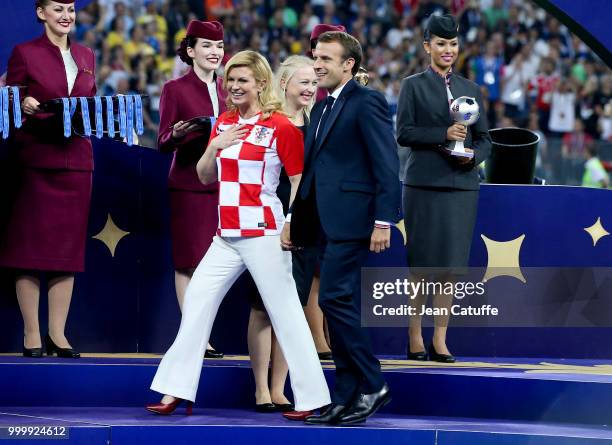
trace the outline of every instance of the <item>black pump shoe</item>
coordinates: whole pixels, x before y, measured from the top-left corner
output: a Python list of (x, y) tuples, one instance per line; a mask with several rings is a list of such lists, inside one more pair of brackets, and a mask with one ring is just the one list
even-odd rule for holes
[(259, 413), (273, 413), (278, 412), (275, 404), (271, 403), (264, 403), (262, 404), (256, 404), (255, 407), (255, 411)]
[(428, 356), (426, 351), (415, 352), (411, 352), (409, 351), (407, 355), (407, 359), (409, 360), (420, 361), (426, 361), (428, 360)]
[(42, 349), (42, 347), (32, 348), (26, 348), (25, 345), (25, 336), (24, 338), (24, 343), (22, 347), (22, 353), (24, 357), (37, 358), (42, 358), (43, 354)]
[(294, 411), (295, 409), (295, 407), (293, 403), (281, 404), (274, 403), (275, 407), (277, 412), (285, 412)]
[(319, 360), (332, 360), (333, 358), (333, 356), (331, 351), (327, 351), (329, 352), (317, 352)]
[(24, 357), (37, 358), (42, 358), (43, 354), (42, 352), (42, 348), (26, 348), (24, 345), (23, 350), (23, 355)]
[(80, 358), (80, 353), (75, 351), (71, 348), (61, 348), (56, 345), (50, 337), (48, 333), (45, 338), (46, 351), (48, 356), (53, 355), (55, 352), (59, 358)]
[(224, 353), (222, 352), (217, 351), (214, 349), (206, 349), (204, 357), (206, 358), (213, 359), (220, 359), (224, 357)]
[(441, 354), (437, 353), (432, 343), (428, 348), (429, 356), (432, 361), (434, 361), (442, 363), (455, 363), (456, 361), (455, 357), (451, 355)]

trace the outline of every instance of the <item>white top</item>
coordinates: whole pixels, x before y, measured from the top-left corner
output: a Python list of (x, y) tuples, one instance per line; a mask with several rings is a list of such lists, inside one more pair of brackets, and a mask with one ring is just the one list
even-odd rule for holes
[(516, 65), (512, 63), (504, 67), (504, 73), (503, 77), (504, 81), (504, 85), (502, 89), (502, 103), (513, 105), (523, 110), (525, 103), (525, 94), (527, 79), (528, 79), (524, 74), (524, 68), (517, 68)]
[(207, 81), (206, 83), (211, 100), (213, 108), (214, 116), (218, 118), (219, 112), (219, 104), (217, 92), (217, 84), (215, 80), (213, 80), (213, 82), (208, 83)]
[(75, 82), (78, 72), (78, 67), (73, 58), (69, 49), (65, 50), (60, 50), (64, 63), (65, 68), (68, 87), (68, 94), (70, 95), (74, 86)]
[(550, 115), (549, 122), (549, 130), (556, 132), (574, 132), (575, 116), (575, 94), (572, 92), (560, 93), (562, 92), (554, 92), (552, 94)]

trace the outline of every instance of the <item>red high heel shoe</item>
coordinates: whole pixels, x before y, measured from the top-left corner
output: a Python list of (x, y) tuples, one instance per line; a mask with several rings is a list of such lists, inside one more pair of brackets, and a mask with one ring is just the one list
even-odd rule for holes
[(308, 417), (312, 415), (313, 415), (314, 411), (312, 410), (308, 410), (310, 411), (293, 411), (283, 412), (282, 414), (286, 419), (296, 421), (303, 421)]
[(180, 405), (183, 401), (187, 402), (186, 407), (186, 415), (192, 415), (193, 402), (189, 401), (176, 397), (174, 401), (167, 404), (161, 403), (149, 404), (144, 407), (150, 412), (162, 415), (169, 415), (173, 413), (179, 404)]

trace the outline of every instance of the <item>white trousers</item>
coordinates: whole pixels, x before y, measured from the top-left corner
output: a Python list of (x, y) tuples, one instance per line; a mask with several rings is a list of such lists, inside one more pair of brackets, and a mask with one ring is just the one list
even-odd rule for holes
[(304, 411), (330, 404), (330, 395), (307, 322), (298, 296), (292, 273), (291, 254), (281, 249), (279, 236), (268, 236), (237, 238), (223, 238), (215, 236), (212, 244), (196, 269), (186, 290), (180, 327), (176, 339), (163, 358), (151, 386), (152, 390), (191, 401), (195, 400), (202, 367), (202, 360), (219, 306), (229, 289), (240, 275), (248, 268), (258, 288), (280, 346), (288, 365), (296, 411)]

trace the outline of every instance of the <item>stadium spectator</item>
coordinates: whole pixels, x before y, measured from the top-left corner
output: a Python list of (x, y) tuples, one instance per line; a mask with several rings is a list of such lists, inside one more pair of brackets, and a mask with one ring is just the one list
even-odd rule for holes
[[(369, 86), (386, 94), (392, 113), (397, 99), (397, 83), (407, 76), (424, 70), (428, 64), (421, 43), (422, 30), (431, 14), (453, 13), (458, 16), (461, 50), (453, 71), (466, 77), (475, 76), (488, 94), (483, 100), (492, 126), (510, 118), (519, 126), (526, 126), (531, 112), (539, 115), (539, 128), (548, 137), (549, 149), (542, 161), (546, 165), (561, 159), (561, 134), (551, 134), (549, 127), (550, 111), (553, 94), (561, 78), (570, 78), (575, 85), (575, 115), (584, 121), (585, 131), (595, 139), (607, 139), (610, 117), (605, 117), (604, 108), (612, 98), (612, 73), (584, 43), (554, 18), (528, 0), (309, 0), (241, 1), (221, 0), (95, 0), (79, 13), (74, 39), (93, 48), (97, 56), (98, 76), (100, 91), (115, 83), (113, 71), (121, 71), (120, 77), (127, 75), (130, 89), (152, 96), (147, 102), (151, 119), (156, 120), (159, 87), (167, 80), (182, 76), (188, 68), (180, 59), (170, 57), (184, 36), (186, 24), (193, 19), (221, 20), (226, 30), (226, 59), (237, 52), (248, 48), (262, 52), (276, 71), (279, 62), (290, 55), (303, 54), (308, 50), (310, 32), (319, 23), (341, 24), (362, 43), (364, 50), (364, 65), (370, 77)], [(133, 46), (142, 49), (143, 45), (154, 50), (155, 65), (150, 66), (151, 49), (131, 53)], [(602, 159), (611, 159), (612, 151), (603, 144), (600, 148)], [(520, 94), (519, 77), (529, 81), (524, 97)], [(133, 32), (142, 37), (135, 43), (128, 44)], [(513, 72), (520, 72), (521, 76), (512, 76)]]

